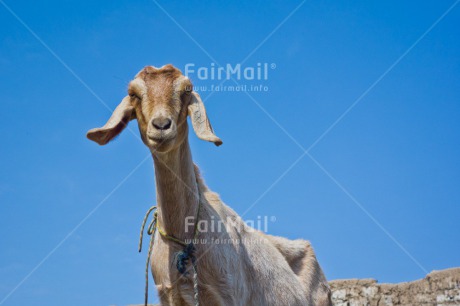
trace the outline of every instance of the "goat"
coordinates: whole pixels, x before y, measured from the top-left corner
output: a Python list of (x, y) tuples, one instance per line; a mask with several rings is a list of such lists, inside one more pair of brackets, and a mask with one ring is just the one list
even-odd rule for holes
[[(198, 167), (193, 163), (188, 138), (188, 115), (196, 135), (201, 139), (219, 146), (223, 142), (213, 131), (203, 103), (198, 93), (194, 92), (191, 81), (172, 65), (166, 65), (160, 68), (148, 66), (141, 70), (129, 84), (128, 93), (117, 107), (108, 121), (103, 127), (90, 130), (86, 136), (101, 145), (105, 145), (119, 134), (131, 120), (137, 119), (142, 140), (151, 151), (154, 163), (158, 212), (158, 223), (164, 232), (181, 240), (191, 239), (193, 234), (185, 221), (195, 217), (201, 200), (198, 219), (212, 224), (211, 220), (222, 222), (225, 226), (218, 230), (199, 231), (199, 240), (209, 242), (197, 244), (195, 252), (198, 263), (199, 305), (249, 305), (292, 306), (296, 305), (323, 306), (331, 305), (329, 287), (309, 242), (302, 240), (290, 240), (280, 237), (271, 236), (251, 228), (229, 207), (223, 203), (217, 194), (209, 190), (201, 177)], [(151, 256), (151, 269), (162, 305), (194, 305), (193, 283), (191, 274), (182, 275), (172, 264), (181, 247), (157, 234)], [(224, 240), (228, 243), (208, 245), (219, 240)]]

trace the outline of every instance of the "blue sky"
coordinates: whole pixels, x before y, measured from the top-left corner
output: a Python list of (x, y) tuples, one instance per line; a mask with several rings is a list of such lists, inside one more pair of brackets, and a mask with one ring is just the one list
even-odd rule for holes
[[(219, 149), (190, 135), (193, 155), (211, 189), (240, 214), (246, 219), (275, 215), (277, 221), (269, 223), (269, 234), (311, 240), (328, 279), (373, 277), (382, 282), (399, 282), (422, 278), (428, 271), (460, 266), (460, 187), (460, 88), (460, 7), (454, 7), (432, 27), (455, 1), (323, 1), (237, 1), (233, 2), (199, 1), (14, 1), (1, 0), (0, 4), (0, 68), (3, 118), (0, 124), (2, 143), (0, 151), (0, 305), (124, 305), (143, 302), (143, 273), (145, 254), (137, 254), (138, 229), (145, 210), (155, 202), (153, 167), (147, 149), (128, 131), (104, 148), (85, 139), (86, 130), (102, 125), (111, 113), (106, 107), (115, 108), (125, 94), (127, 83), (144, 65), (162, 66), (168, 62), (183, 70), (187, 63), (209, 68), (214, 59), (222, 65), (236, 65), (252, 53), (243, 66), (255, 66), (259, 63), (275, 64), (266, 81), (241, 80), (241, 84), (267, 86), (267, 92), (234, 92), (202, 93), (215, 130), (225, 143)], [(196, 86), (220, 83), (191, 77)], [(5, 4), (34, 32), (35, 36), (6, 8)], [(308, 156), (303, 151), (315, 143)], [(135, 121), (129, 126), (137, 133)], [(189, 33), (190, 38), (170, 17)], [(354, 107), (342, 116), (357, 101)]]

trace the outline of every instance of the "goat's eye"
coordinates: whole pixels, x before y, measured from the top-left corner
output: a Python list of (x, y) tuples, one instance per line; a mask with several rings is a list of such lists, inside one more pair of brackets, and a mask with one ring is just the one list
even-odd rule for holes
[(133, 99), (140, 99), (136, 94), (132, 93), (130, 93), (129, 96)]

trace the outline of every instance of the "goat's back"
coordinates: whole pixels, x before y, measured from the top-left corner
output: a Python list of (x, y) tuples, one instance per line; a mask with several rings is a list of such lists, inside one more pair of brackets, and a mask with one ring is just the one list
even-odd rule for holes
[(294, 273), (296, 274), (303, 285), (308, 295), (310, 300), (308, 305), (317, 306), (328, 306), (332, 305), (331, 298), (331, 292), (324, 274), (317, 260), (313, 249), (309, 241), (301, 240), (291, 240), (281, 237), (273, 236), (265, 234), (266, 238), (276, 247), (286, 260)]

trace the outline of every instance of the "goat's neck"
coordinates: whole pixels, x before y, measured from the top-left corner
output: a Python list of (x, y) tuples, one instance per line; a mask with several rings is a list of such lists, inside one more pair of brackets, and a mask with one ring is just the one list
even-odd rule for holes
[(155, 172), (158, 213), (158, 220), (161, 227), (165, 230), (168, 235), (172, 235), (182, 240), (193, 238), (193, 234), (194, 230), (193, 226), (186, 226), (186, 217), (193, 217), (189, 223), (194, 223), (198, 207), (198, 188), (195, 171), (190, 149), (187, 137), (182, 144), (177, 148), (166, 154), (153, 154)]

